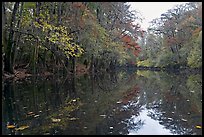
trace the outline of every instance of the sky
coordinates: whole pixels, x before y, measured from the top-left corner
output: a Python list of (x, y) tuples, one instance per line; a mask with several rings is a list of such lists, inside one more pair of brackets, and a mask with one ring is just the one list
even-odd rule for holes
[(142, 23), (141, 26), (143, 29), (147, 30), (147, 28), (150, 24), (149, 22), (156, 18), (159, 18), (161, 14), (167, 12), (167, 10), (173, 8), (174, 6), (186, 3), (188, 2), (129, 2), (130, 5), (132, 10), (136, 10), (140, 12), (141, 13), (143, 18), (144, 18)]

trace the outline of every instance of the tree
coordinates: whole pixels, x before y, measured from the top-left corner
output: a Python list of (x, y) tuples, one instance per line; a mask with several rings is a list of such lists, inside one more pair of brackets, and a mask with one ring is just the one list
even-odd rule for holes
[[(11, 19), (9, 23), (10, 23), (10, 25), (8, 29), (8, 41), (5, 46), (5, 68), (4, 70), (11, 73), (14, 73), (13, 62), (13, 61), (11, 57), (13, 56), (12, 53), (13, 48), (14, 50), (13, 44), (14, 46), (14, 28), (16, 24), (16, 15), (19, 7), (19, 3), (21, 2), (15, 2), (14, 7), (12, 13)], [(5, 9), (4, 6), (3, 9)], [(4, 14), (5, 16), (5, 13)]]

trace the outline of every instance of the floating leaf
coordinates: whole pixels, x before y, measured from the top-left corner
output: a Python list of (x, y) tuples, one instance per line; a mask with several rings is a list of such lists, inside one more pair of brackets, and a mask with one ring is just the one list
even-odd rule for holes
[(40, 116), (41, 115), (35, 115), (34, 118), (36, 118)]
[(12, 129), (16, 127), (13, 125), (7, 125), (8, 130), (9, 129)]
[(173, 118), (168, 118), (168, 120), (173, 120)]
[(62, 120), (60, 119), (51, 118), (52, 122), (60, 122)]
[(119, 102), (115, 102), (118, 104), (123, 103), (121, 101), (117, 101)]
[(106, 115), (99, 115), (102, 117), (106, 117)]
[(196, 91), (191, 91), (189, 92), (194, 93)]
[(196, 127), (197, 129), (201, 129), (202, 127), (198, 125)]
[(68, 119), (70, 120), (77, 120), (79, 118), (73, 118), (75, 117)]
[(26, 114), (30, 115), (34, 114), (34, 112), (29, 112)]
[(14, 129), (18, 131), (23, 130), (29, 128), (29, 126), (21, 126), (21, 127)]
[(185, 122), (188, 120), (184, 119), (180, 119)]

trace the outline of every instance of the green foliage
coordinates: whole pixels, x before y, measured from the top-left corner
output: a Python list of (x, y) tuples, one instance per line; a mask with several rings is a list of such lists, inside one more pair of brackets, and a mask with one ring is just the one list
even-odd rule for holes
[(144, 41), (146, 41), (144, 46), (145, 52), (142, 52), (142, 56), (140, 56), (139, 60), (149, 60), (148, 65), (154, 62), (155, 66), (162, 67), (185, 67), (189, 66), (192, 68), (198, 68), (202, 67), (202, 37), (202, 24), (201, 26), (202, 18), (202, 14), (199, 13), (202, 9), (202, 5), (199, 5), (199, 3), (195, 3), (191, 2), (193, 3), (180, 5), (174, 8), (170, 9), (165, 13), (160, 16), (162, 17), (152, 20), (152, 24), (148, 30), (147, 34), (145, 37)]
[(176, 60), (177, 60), (176, 56), (171, 52), (163, 52), (163, 53), (159, 55), (156, 66), (162, 67), (169, 66), (173, 66), (177, 64)]
[(199, 92), (202, 91), (201, 82), (202, 84), (202, 77), (201, 76), (197, 74), (198, 75), (190, 75), (188, 78), (187, 83), (186, 83), (188, 87), (190, 90), (190, 91), (194, 91), (195, 93), (195, 91)]
[(149, 59), (142, 61), (138, 61), (137, 64), (137, 66), (142, 66), (149, 67), (154, 66), (154, 62)]
[(24, 27), (30, 27), (30, 26), (33, 21), (33, 17), (30, 12), (29, 9), (24, 9), (22, 15), (21, 23), (22, 27), (26, 28)]
[(188, 65), (193, 68), (198, 68), (202, 67), (202, 46), (201, 48), (202, 44), (202, 30), (201, 32), (196, 40), (193, 41), (193, 45), (192, 50), (191, 50), (187, 59), (188, 59)]
[[(56, 3), (38, 2), (40, 3), (32, 2), (25, 2), (22, 8), (22, 15), (20, 18), (21, 5), (19, 6), (15, 24), (17, 24), (19, 18), (20, 20), (20, 27), (15, 29), (15, 34), (15, 39), (17, 42), (17, 52), (18, 52), (16, 57), (19, 62), (19, 64), (24, 63), (30, 66), (32, 62), (39, 63), (44, 66), (52, 66), (45, 63), (52, 63), (54, 62), (61, 67), (63, 65), (69, 66), (69, 59), (73, 57), (86, 58), (90, 62), (96, 60), (99, 65), (102, 61), (108, 67), (114, 64), (115, 66), (118, 62), (124, 64), (129, 63), (137, 58), (133, 56), (133, 53), (125, 47), (121, 37), (127, 33), (133, 37), (135, 44), (137, 38), (140, 34), (140, 29), (133, 23), (137, 18), (135, 12), (130, 11), (130, 7), (125, 4), (127, 3), (112, 3), (80, 2), (62, 2)], [(12, 11), (12, 6), (16, 3), (13, 3), (6, 5), (8, 10), (6, 10), (8, 17), (10, 17), (11, 13), (7, 11)], [(134, 49), (139, 47), (136, 43)], [(6, 24), (10, 24), (8, 19)], [(84, 59), (78, 59), (82, 61)]]
[(35, 2), (24, 2), (24, 8), (27, 9), (35, 8), (36, 4)]

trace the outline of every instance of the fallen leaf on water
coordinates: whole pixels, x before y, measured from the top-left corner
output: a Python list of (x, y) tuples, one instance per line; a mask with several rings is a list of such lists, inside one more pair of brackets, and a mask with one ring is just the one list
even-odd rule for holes
[(60, 122), (62, 120), (60, 119), (51, 118), (52, 122)]
[(34, 118), (36, 118), (40, 116), (41, 115), (35, 115)]
[(185, 122), (188, 120), (184, 119), (180, 119)]
[(15, 126), (13, 125), (7, 125), (7, 128), (10, 129), (15, 128)]
[(73, 118), (75, 117), (68, 119), (70, 120), (77, 120), (79, 118)]
[(30, 115), (34, 114), (34, 112), (29, 112), (26, 114)]
[(106, 117), (106, 115), (99, 115), (102, 117)]
[(21, 126), (21, 127), (14, 129), (18, 131), (20, 130), (23, 130), (29, 128), (29, 126)]
[(201, 129), (202, 127), (198, 125), (196, 127), (197, 129)]
[(168, 118), (168, 120), (173, 120), (173, 118)]

